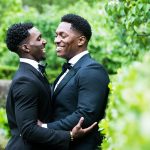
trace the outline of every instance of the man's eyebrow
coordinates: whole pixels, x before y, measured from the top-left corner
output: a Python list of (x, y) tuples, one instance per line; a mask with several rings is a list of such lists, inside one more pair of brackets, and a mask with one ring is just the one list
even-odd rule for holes
[(41, 32), (37, 37), (37, 38), (42, 37), (42, 36)]

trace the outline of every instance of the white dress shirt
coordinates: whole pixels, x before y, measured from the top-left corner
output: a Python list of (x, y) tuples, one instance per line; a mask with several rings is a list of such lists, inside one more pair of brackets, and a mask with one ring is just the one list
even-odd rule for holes
[(31, 59), (25, 58), (20, 58), (20, 62), (28, 63), (28, 64), (32, 65), (35, 69), (39, 71), (38, 66), (39, 63), (36, 61)]
[[(85, 51), (84, 51), (76, 55), (67, 62), (70, 63), (72, 67), (78, 62), (80, 58), (89, 53), (87, 50)], [(66, 70), (66, 71), (60, 78), (56, 84), (54, 90), (55, 91), (58, 85), (69, 71), (69, 69)]]
[(38, 71), (43, 75), (39, 69), (38, 64), (40, 64), (36, 61), (31, 59), (25, 58), (20, 58), (20, 62), (22, 62), (27, 63), (31, 65)]

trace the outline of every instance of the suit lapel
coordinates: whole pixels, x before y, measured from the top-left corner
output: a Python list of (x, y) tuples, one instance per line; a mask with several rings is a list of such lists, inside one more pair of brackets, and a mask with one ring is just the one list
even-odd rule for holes
[(21, 62), (20, 64), (20, 68), (25, 69), (23, 70), (29, 71), (30, 74), (31, 72), (41, 81), (44, 86), (46, 90), (46, 91), (50, 91), (47, 89), (50, 89), (50, 86), (48, 80), (47, 81), (46, 77), (42, 76), (43, 75), (32, 66), (29, 64)]
[(40, 71), (35, 70), (34, 72), (38, 78), (43, 84), (47, 91), (50, 92), (51, 89), (50, 86), (49, 82), (46, 77), (39, 72)]
[[(72, 67), (63, 79), (59, 84), (53, 94), (53, 96), (56, 96), (61, 90), (69, 81), (76, 73), (74, 69)], [(53, 88), (54, 88), (54, 87), (53, 86)]]
[(53, 84), (52, 90), (53, 91), (52, 94), (53, 92), (52, 96), (56, 96), (64, 87), (70, 80), (77, 72), (81, 67), (82, 66), (84, 66), (84, 62), (88, 60), (87, 58), (90, 58), (90, 55), (88, 54), (84, 55), (73, 67), (74, 68), (71, 68), (64, 78), (62, 80), (58, 85), (56, 89), (55, 92), (54, 90), (54, 86)]

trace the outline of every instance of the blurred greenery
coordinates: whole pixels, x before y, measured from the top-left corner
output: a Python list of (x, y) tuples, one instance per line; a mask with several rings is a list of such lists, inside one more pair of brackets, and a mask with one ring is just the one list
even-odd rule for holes
[(150, 53), (147, 53), (143, 58), (142, 62), (136, 61), (128, 67), (124, 67), (118, 71), (118, 75), (114, 77), (111, 85), (110, 83), (111, 94), (109, 99), (109, 103), (105, 119), (102, 120), (99, 125), (101, 131), (105, 136), (102, 145), (102, 149), (105, 150), (113, 149), (114, 150), (150, 150), (150, 143), (149, 145), (150, 138), (150, 121), (149, 117), (150, 111), (150, 102), (149, 104), (150, 96), (149, 92), (150, 84), (150, 70), (148, 69), (150, 62)]
[[(56, 57), (54, 41), (55, 30), (60, 20), (61, 16), (67, 13), (74, 13), (79, 14), (87, 19), (90, 23), (92, 27), (93, 36), (89, 44), (88, 48), (94, 58), (104, 65), (110, 74), (115, 74), (122, 65), (126, 65), (135, 60), (142, 54), (149, 49), (149, 21), (149, 4), (145, 5), (146, 2), (134, 1), (128, 2), (124, 1), (113, 3), (116, 1), (109, 1), (107, 4), (107, 0), (101, 1), (87, 1), (81, 0), (72, 2), (71, 0), (63, 1), (60, 2), (56, 1), (44, 1), (42, 5), (38, 0), (36, 2), (34, 1), (24, 0), (23, 2), (20, 0), (6, 0), (1, 1), (2, 7), (0, 7), (0, 12), (2, 12), (2, 16), (0, 19), (0, 57), (1, 55), (0, 64), (5, 65), (18, 66), (18, 57), (14, 54), (8, 51), (5, 44), (5, 36), (7, 28), (13, 23), (19, 22), (32, 21), (41, 31), (48, 42), (47, 47), (47, 59), (48, 65), (50, 70), (55, 70), (59, 69), (64, 60)], [(36, 4), (40, 4), (43, 9), (42, 11), (39, 11)], [(133, 7), (137, 13), (134, 15)]]
[(10, 132), (7, 121), (6, 112), (4, 108), (0, 108), (0, 150), (4, 150), (5, 147), (8, 141), (8, 139), (10, 136)]
[(3, 65), (2, 67), (0, 64), (0, 79), (11, 79), (14, 74), (16, 70), (16, 67), (6, 66)]
[[(125, 150), (146, 150), (150, 149), (148, 145), (148, 139), (147, 134), (149, 134), (149, 127), (144, 125), (149, 123), (147, 117), (149, 103), (148, 105), (149, 74), (148, 67), (150, 55), (146, 52), (150, 50), (150, 0), (77, 0), (79, 1), (67, 0), (63, 1), (57, 0), (46, 0), (41, 2), (40, 0), (33, 1), (29, 0), (0, 0), (0, 59), (0, 79), (11, 79), (13, 76), (18, 66), (18, 56), (9, 51), (6, 46), (5, 41), (6, 32), (9, 26), (14, 23), (31, 21), (38, 27), (43, 34), (43, 36), (47, 41), (47, 64), (48, 62), (47, 73), (48, 78), (51, 84), (59, 73), (64, 60), (56, 57), (54, 39), (56, 29), (61, 17), (65, 14), (69, 13), (73, 13), (81, 15), (89, 21), (92, 27), (93, 36), (89, 43), (88, 49), (93, 57), (99, 62), (104, 65), (108, 72), (112, 77), (111, 79), (112, 83), (109, 87), (113, 90), (109, 98), (109, 105), (106, 114), (106, 119), (101, 122), (100, 129), (106, 135), (102, 145), (102, 149)], [(9, 130), (5, 128), (7, 123), (5, 119), (0, 123), (4, 130)], [(2, 110), (2, 118), (5, 118), (5, 111)], [(5, 142), (5, 136), (6, 136), (2, 135)]]
[[(7, 138), (8, 137), (10, 136), (10, 132), (8, 128), (8, 126), (6, 114), (6, 110), (4, 108), (0, 108), (0, 129), (4, 129), (3, 132), (3, 136), (4, 134)], [(0, 130), (1, 133), (2, 131), (3, 130)]]
[[(27, 6), (36, 7), (39, 12), (43, 12), (45, 8), (44, 9), (43, 5), (48, 5), (46, 4), (51, 5), (58, 5), (56, 6), (60, 8), (58, 9), (65, 9), (70, 6), (73, 6), (76, 2), (77, 4), (77, 1), (71, 0), (59, 1), (61, 0), (45, 0), (42, 2), (42, 6), (41, 3), (41, 1), (39, 0), (34, 1), (26, 0), (21, 0), (23, 1), (23, 5)], [(92, 6), (94, 4), (92, 3), (99, 2), (99, 0), (93, 0), (95, 1), (91, 0), (86, 0), (87, 3)], [(83, 1), (85, 0), (81, 0)]]

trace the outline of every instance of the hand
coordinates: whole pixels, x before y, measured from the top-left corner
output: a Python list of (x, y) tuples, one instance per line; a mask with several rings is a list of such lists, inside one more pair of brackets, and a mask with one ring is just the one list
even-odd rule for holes
[(81, 117), (77, 125), (73, 128), (71, 132), (72, 132), (72, 137), (73, 139), (81, 137), (92, 130), (95, 126), (97, 123), (98, 122), (93, 123), (92, 125), (88, 127), (83, 129), (81, 126), (82, 126), (84, 119), (85, 118)]
[(38, 124), (41, 128), (43, 123), (43, 121), (42, 123), (39, 119), (37, 122), (37, 126)]

